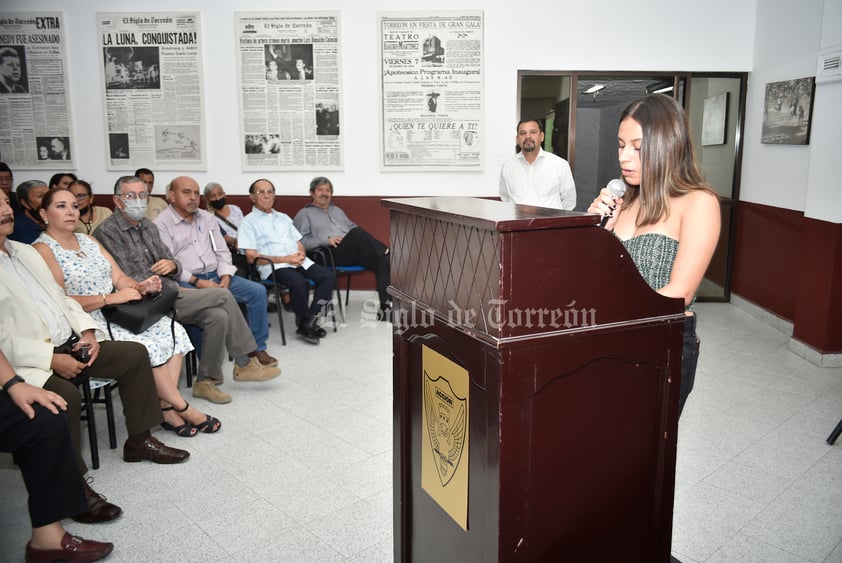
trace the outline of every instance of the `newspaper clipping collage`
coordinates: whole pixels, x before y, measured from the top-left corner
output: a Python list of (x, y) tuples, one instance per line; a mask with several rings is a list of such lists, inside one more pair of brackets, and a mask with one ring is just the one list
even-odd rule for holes
[[(238, 12), (234, 14), (239, 106), (240, 148), (242, 171), (342, 170), (344, 166), (341, 13), (316, 11), (312, 12)], [(437, 12), (383, 12), (378, 14), (380, 73), (380, 168), (385, 171), (436, 170), (481, 170), (483, 11)], [(129, 171), (145, 165), (160, 170), (207, 171), (207, 162), (201, 16), (199, 12), (99, 13), (96, 18), (107, 170)], [(0, 14), (0, 159), (17, 169), (74, 169), (75, 138), (71, 111), (65, 19), (61, 12)]]

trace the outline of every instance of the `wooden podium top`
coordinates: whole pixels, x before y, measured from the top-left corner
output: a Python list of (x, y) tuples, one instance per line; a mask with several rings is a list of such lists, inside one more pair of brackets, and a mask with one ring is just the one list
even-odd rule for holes
[(391, 213), (391, 293), (413, 309), (406, 324), (413, 324), (416, 309), (478, 337), (491, 340), (498, 345), (538, 336), (546, 337), (637, 322), (674, 322), (683, 320), (683, 300), (663, 297), (647, 285), (622, 243), (612, 234), (599, 226), (600, 216), (468, 197), (432, 197), (382, 200)]
[(423, 216), (440, 218), (451, 222), (499, 232), (509, 232), (516, 231), (598, 225), (600, 219), (598, 215), (504, 202), (479, 198), (463, 197), (418, 197), (416, 198), (399, 198), (382, 200), (382, 205), (387, 208)]

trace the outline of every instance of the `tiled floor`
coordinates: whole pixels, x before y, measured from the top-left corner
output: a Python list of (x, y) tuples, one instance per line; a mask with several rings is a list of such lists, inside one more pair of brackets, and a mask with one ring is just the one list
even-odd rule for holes
[[(124, 515), (113, 523), (95, 526), (66, 522), (71, 532), (117, 544), (110, 561), (265, 561), (372, 562), (392, 560), (391, 401), (391, 336), (388, 324), (359, 321), (362, 302), (369, 294), (353, 294), (347, 326), (329, 335), (317, 349), (294, 338), (282, 349), (276, 326), (269, 349), (281, 359), (283, 374), (275, 381), (253, 384), (229, 382), (223, 387), (235, 397), (230, 405), (214, 406), (198, 399), (195, 405), (224, 420), (221, 433), (185, 439), (158, 430), (157, 435), (169, 443), (191, 450), (191, 459), (184, 465), (125, 464), (119, 450), (108, 450), (101, 412), (101, 469), (89, 472), (95, 477), (94, 488), (124, 508)], [(789, 352), (786, 336), (730, 304), (699, 304), (699, 333), (703, 341), (696, 386), (680, 423), (673, 547), (674, 555), (683, 562), (842, 562), (842, 441), (832, 448), (824, 440), (842, 415), (842, 369), (817, 368)], [(19, 475), (6, 456), (0, 458), (0, 561), (20, 561), (29, 532), (25, 493)], [(126, 432), (118, 415), (121, 445)]]

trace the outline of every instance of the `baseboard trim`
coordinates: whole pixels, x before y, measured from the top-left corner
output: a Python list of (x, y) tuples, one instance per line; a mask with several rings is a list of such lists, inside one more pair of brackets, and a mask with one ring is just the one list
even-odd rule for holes
[(791, 352), (819, 367), (836, 368), (842, 367), (842, 354), (832, 353), (824, 353), (793, 337), (793, 323), (736, 294), (731, 293), (731, 304), (743, 311), (765, 322), (790, 337), (789, 342), (789, 348)]

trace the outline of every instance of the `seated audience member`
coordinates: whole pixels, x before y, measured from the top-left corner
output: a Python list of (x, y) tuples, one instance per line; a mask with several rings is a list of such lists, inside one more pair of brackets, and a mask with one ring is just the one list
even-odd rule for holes
[(42, 198), (49, 189), (45, 183), (39, 180), (31, 180), (21, 183), (17, 188), (17, 200), (21, 207), (21, 212), (16, 213), (14, 219), (14, 231), (7, 237), (12, 240), (26, 244), (30, 244), (36, 240), (44, 228), (37, 210), (40, 206)]
[[(274, 186), (269, 180), (261, 179), (256, 181), (249, 187), (250, 197), (255, 207), (244, 219), (240, 227), (238, 240), (240, 248), (244, 249), (250, 264), (257, 260), (258, 270), (263, 278), (268, 279), (273, 276), (276, 281), (283, 284), (289, 289), (291, 304), (296, 316), (297, 334), (310, 344), (317, 344), (327, 332), (318, 325), (318, 319), (330, 301), (336, 278), (332, 271), (316, 264), (306, 256), (299, 233), (288, 216), (273, 209), (275, 194)], [(308, 279), (316, 285), (312, 303), (307, 305), (310, 289)]]
[(3, 391), (0, 395), (0, 451), (12, 454), (21, 471), (29, 496), (29, 512), (32, 529), (31, 538), (25, 549), (26, 562), (69, 561), (87, 562), (101, 559), (112, 552), (114, 544), (84, 539), (66, 532), (61, 523), (62, 519), (85, 512), (88, 508), (83, 481), (78, 472), (68, 429), (65, 400), (57, 394), (28, 384), (19, 376), (0, 349), (0, 385)]
[(159, 214), (153, 221), (159, 229), (162, 241), (182, 266), (178, 281), (185, 287), (213, 287), (229, 289), (239, 303), (245, 304), (249, 326), (257, 346), (256, 357), (263, 366), (278, 366), (277, 359), (269, 355), (265, 349), (268, 336), (267, 299), (265, 287), (261, 284), (236, 275), (236, 267), (232, 264), (231, 255), (213, 216), (205, 210), (199, 209), (200, 197), (198, 184), (192, 178), (181, 176), (172, 180), (168, 188), (169, 207)]
[(60, 173), (53, 174), (49, 182), (49, 189), (52, 190), (58, 188), (68, 188), (70, 184), (74, 182), (78, 179), (76, 175), (71, 173)]
[(151, 220), (155, 218), (162, 211), (167, 208), (167, 204), (166, 199), (151, 195), (154, 188), (155, 175), (149, 168), (140, 168), (135, 171), (134, 176), (140, 179), (146, 185), (148, 196), (146, 210), (146, 217)]
[(49, 192), (43, 197), (40, 213), (47, 226), (46, 230), (33, 245), (50, 268), (57, 283), (89, 313), (98, 324), (98, 337), (105, 339), (140, 342), (147, 349), (164, 418), (163, 428), (184, 437), (193, 437), (197, 432), (214, 433), (222, 426), (218, 420), (191, 407), (181, 396), (177, 387), (183, 361), (183, 354), (194, 349), (183, 327), (165, 315), (141, 334), (136, 334), (115, 323), (108, 324), (102, 312), (104, 307), (140, 299), (145, 293), (160, 293), (162, 281), (155, 275), (139, 283), (125, 275), (108, 252), (101, 248), (96, 240), (87, 235), (73, 232), (74, 223), (70, 220), (79, 215), (76, 200), (71, 191), (59, 188)]
[(91, 234), (99, 225), (103, 221), (112, 214), (112, 210), (106, 207), (93, 205), (93, 197), (91, 184), (84, 180), (76, 180), (69, 185), (68, 189), (72, 192), (76, 199), (78, 204), (79, 218), (75, 227), (75, 232), (89, 234)]
[(12, 170), (10, 168), (5, 162), (0, 162), (0, 190), (8, 196), (12, 208), (15, 215), (21, 212), (17, 199), (16, 193), (12, 188), (14, 179)]
[[(80, 426), (81, 400), (78, 386), (69, 380), (81, 374), (96, 378), (113, 379), (119, 382), (118, 388), (122, 402), (128, 436), (123, 449), (124, 461), (131, 462), (146, 460), (167, 464), (183, 462), (190, 456), (188, 452), (168, 447), (151, 435), (149, 429), (159, 425), (162, 419), (155, 392), (153, 376), (146, 349), (137, 343), (110, 341), (99, 343), (95, 334), (96, 324), (75, 300), (67, 296), (55, 281), (48, 267), (36, 250), (29, 245), (7, 240), (12, 228), (12, 213), (6, 197), (0, 196), (0, 306), (4, 316), (0, 324), (0, 346), (13, 368), (27, 383), (56, 393), (66, 400), (70, 433), (81, 475), (88, 471), (81, 454)], [(76, 517), (87, 522), (101, 522), (114, 519), (121, 513), (119, 508), (107, 502), (89, 487), (84, 486), (89, 505), (88, 512)]]
[(209, 182), (204, 189), (204, 194), (207, 204), (206, 210), (214, 216), (232, 256), (232, 262), (237, 269), (239, 276), (248, 277), (248, 265), (244, 254), (239, 251), (237, 242), (238, 230), (244, 216), (240, 207), (230, 203), (226, 203), (226, 195), (222, 186), (215, 182)]
[(359, 264), (375, 273), (377, 289), (380, 301), (381, 318), (385, 320), (391, 307), (391, 300), (387, 290), (390, 280), (390, 249), (363, 229), (351, 221), (341, 209), (332, 203), (333, 185), (327, 177), (315, 177), (310, 184), (310, 194), (313, 201), (297, 213), (293, 223), (302, 236), (301, 241), (307, 251), (320, 247), (330, 247), (336, 264), (343, 265)]
[[(199, 361), (197, 381), (193, 384), (193, 396), (220, 404), (232, 401), (230, 395), (219, 390), (217, 386), (223, 383), (222, 366), (226, 350), (235, 360), (233, 375), (236, 381), (264, 381), (280, 375), (280, 368), (262, 365), (258, 359), (255, 341), (232, 294), (226, 289), (209, 287), (202, 289), (180, 289), (176, 301), (177, 319), (182, 322), (202, 328), (202, 352)], [(114, 191), (115, 213), (103, 222), (94, 233), (95, 237), (111, 255), (125, 274), (135, 279), (145, 279), (152, 275), (162, 276), (162, 283), (177, 284), (181, 273), (181, 266), (161, 240), (159, 229), (145, 217), (148, 194), (144, 183), (136, 177), (124, 176), (116, 181)]]

